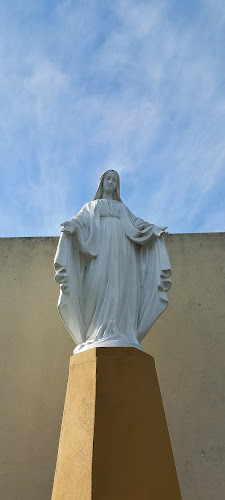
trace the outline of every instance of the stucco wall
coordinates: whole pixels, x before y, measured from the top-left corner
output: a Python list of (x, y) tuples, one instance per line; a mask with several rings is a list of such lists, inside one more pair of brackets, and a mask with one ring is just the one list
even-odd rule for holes
[[(225, 488), (224, 464), (225, 449), (224, 417), (225, 413), (224, 380), (225, 338), (224, 332), (225, 312), (225, 233), (210, 234), (199, 234), (167, 235), (167, 245), (173, 268), (173, 287), (169, 293), (169, 308), (153, 327), (143, 344), (145, 350), (155, 357), (156, 364), (182, 493), (184, 500), (223, 500)], [(1, 356), (1, 446), (0, 462), (1, 482), (0, 486), (1, 496), (5, 500), (50, 500), (67, 379), (69, 359), (74, 346), (73, 342), (59, 318), (56, 309), (58, 286), (54, 283), (52, 263), (58, 238), (13, 238), (0, 240), (1, 278), (0, 282)]]

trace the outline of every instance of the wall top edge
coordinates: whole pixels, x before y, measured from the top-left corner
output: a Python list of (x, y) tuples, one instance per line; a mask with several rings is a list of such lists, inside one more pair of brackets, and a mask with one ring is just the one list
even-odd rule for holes
[[(217, 236), (222, 235), (220, 236), (225, 236), (225, 232), (195, 232), (191, 233), (169, 233), (165, 235), (165, 239), (172, 237), (174, 238), (179, 237), (184, 237), (188, 236), (189, 237), (209, 236)], [(54, 241), (59, 238), (59, 234), (58, 236), (19, 236), (13, 237), (15, 236), (7, 237), (1, 237), (0, 235), (0, 241), (3, 240), (24, 240), (28, 241), (31, 240), (54, 240)]]

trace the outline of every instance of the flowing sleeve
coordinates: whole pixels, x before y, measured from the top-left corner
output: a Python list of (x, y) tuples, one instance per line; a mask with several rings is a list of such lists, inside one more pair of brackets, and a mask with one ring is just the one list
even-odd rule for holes
[(129, 207), (125, 207), (128, 215), (133, 225), (140, 230), (142, 230), (149, 226), (151, 226), (152, 225), (142, 219), (135, 216), (128, 208)]
[(86, 340), (86, 334), (83, 311), (83, 294), (82, 283), (87, 259), (93, 258), (97, 257), (99, 240), (98, 235), (98, 225), (95, 219), (93, 203), (90, 202), (84, 206), (78, 214), (71, 219), (74, 223), (75, 229), (75, 233), (71, 235), (65, 233), (61, 233), (54, 261), (55, 273), (55, 281), (60, 284), (60, 293), (58, 303), (58, 308), (59, 314), (66, 327), (74, 340), (78, 344)]
[(155, 237), (160, 236), (163, 232), (163, 227), (158, 226), (147, 222), (142, 219), (137, 217), (126, 207), (125, 207), (129, 218), (136, 230), (136, 235), (134, 232), (133, 235), (132, 240), (141, 245), (143, 245), (149, 241), (152, 237), (157, 236)]
[(146, 222), (136, 217), (126, 208), (130, 223), (126, 224), (126, 235), (133, 243), (138, 245), (137, 260), (139, 276), (140, 296), (138, 323), (138, 340), (141, 342), (150, 329), (153, 324), (166, 308), (168, 304), (167, 292), (171, 287), (171, 266), (164, 239), (162, 234), (163, 228)]

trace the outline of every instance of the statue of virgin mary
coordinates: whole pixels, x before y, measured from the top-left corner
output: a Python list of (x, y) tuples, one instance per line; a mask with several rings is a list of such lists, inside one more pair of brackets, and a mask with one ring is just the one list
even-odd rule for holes
[(141, 349), (140, 343), (157, 319), (167, 307), (168, 301), (166, 293), (171, 286), (171, 267), (163, 236), (166, 228), (153, 225), (135, 216), (123, 203), (120, 197), (120, 181), (118, 173), (113, 170), (108, 170), (101, 175), (95, 196), (72, 219), (61, 224), (62, 231), (55, 258), (56, 281), (60, 284), (60, 294), (58, 304), (58, 310), (61, 318), (77, 345), (75, 353), (95, 347), (122, 346), (129, 346)]

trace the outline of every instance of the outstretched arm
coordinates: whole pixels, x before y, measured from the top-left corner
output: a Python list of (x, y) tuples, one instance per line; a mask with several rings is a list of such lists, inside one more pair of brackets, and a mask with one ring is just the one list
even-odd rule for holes
[(142, 219), (137, 217), (126, 207), (129, 217), (136, 228), (140, 231), (146, 232), (147, 233), (149, 228), (152, 228), (152, 234), (154, 234), (156, 236), (160, 236), (168, 233), (166, 233), (167, 226), (162, 227), (158, 226), (155, 225), (145, 221)]

